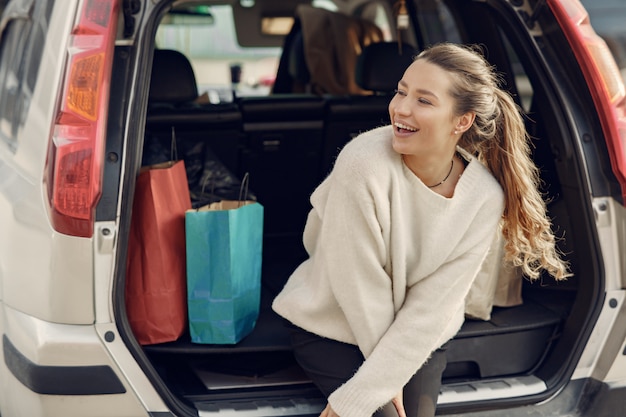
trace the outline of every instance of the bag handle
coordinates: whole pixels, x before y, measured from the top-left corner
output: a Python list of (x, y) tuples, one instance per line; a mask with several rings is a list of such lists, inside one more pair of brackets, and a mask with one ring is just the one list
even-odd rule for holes
[(173, 161), (178, 161), (178, 156), (177, 143), (175, 130), (175, 126), (171, 126), (171, 142), (170, 155), (170, 159)]
[[(245, 200), (246, 202), (248, 198), (249, 188), (249, 172), (246, 172), (241, 182), (238, 200), (238, 204), (237, 208), (240, 208)], [(204, 198), (205, 194), (205, 190), (208, 180), (212, 178), (211, 185), (211, 194), (209, 195), (214, 195), (215, 181), (214, 177), (207, 177), (202, 183), (201, 194)], [(199, 212), (199, 207), (195, 210)]]
[[(238, 208), (242, 206), (243, 201), (246, 201), (248, 197), (249, 183), (249, 172), (246, 172), (243, 178), (241, 183), (239, 197), (238, 202), (239, 200)], [(244, 194), (244, 190), (245, 188), (245, 192)]]

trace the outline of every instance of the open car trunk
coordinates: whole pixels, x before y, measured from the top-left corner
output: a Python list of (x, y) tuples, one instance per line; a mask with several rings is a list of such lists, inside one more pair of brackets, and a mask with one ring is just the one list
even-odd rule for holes
[[(309, 207), (308, 196), (327, 173), (328, 136), (336, 131), (329, 113), (338, 97), (294, 93), (256, 97), (241, 97), (230, 103), (217, 105), (190, 103), (148, 103), (143, 149), (135, 150), (145, 156), (150, 143), (169, 149), (174, 134), (179, 154), (189, 169), (217, 160), (238, 180), (249, 172), (251, 191), (266, 209), (260, 316), (253, 332), (235, 345), (209, 345), (192, 343), (188, 333), (170, 343), (132, 347), (157, 386), (172, 395), (173, 404), (183, 404), (208, 414), (222, 410), (256, 410), (261, 414), (316, 414), (324, 407), (324, 400), (297, 365), (291, 351), (288, 331), (283, 322), (271, 309), (271, 302), (296, 266), (306, 257), (300, 239)], [(447, 1), (446, 16), (454, 16), (464, 42), (485, 44), (490, 60), (503, 74), (507, 85), (529, 115), (526, 122), (534, 143), (534, 158), (541, 170), (548, 207), (561, 248), (572, 267), (573, 277), (559, 284), (546, 275), (536, 282), (523, 281), (522, 306), (495, 308), (489, 321), (467, 320), (459, 334), (448, 344), (448, 361), (438, 408), (452, 412), (461, 404), (485, 407), (484, 400), (510, 398), (514, 401), (537, 401), (555, 392), (571, 372), (596, 310), (601, 286), (596, 247), (583, 177), (580, 173), (580, 156), (572, 142), (579, 139), (572, 133), (561, 96), (549, 87), (564, 64), (553, 62), (553, 73), (528, 45), (527, 31), (516, 29), (523, 23), (514, 11), (498, 2)], [(364, 106), (342, 97), (341, 111), (348, 115), (344, 120), (352, 134), (365, 129), (361, 124), (350, 127), (350, 120), (358, 120)], [(557, 48), (564, 39), (541, 33), (548, 48)], [(371, 119), (373, 126), (385, 123), (386, 105), (377, 104), (380, 117)], [(545, 9), (538, 17), (538, 26), (549, 27), (552, 18)], [(196, 172), (188, 172), (192, 194), (199, 188)], [(441, 22), (435, 22), (442, 29), (431, 40), (446, 40)], [(176, 89), (169, 83), (151, 88)], [(117, 291), (116, 302), (123, 302), (123, 292)], [(595, 130), (594, 120), (581, 120)], [(578, 257), (586, 253), (584, 262)]]

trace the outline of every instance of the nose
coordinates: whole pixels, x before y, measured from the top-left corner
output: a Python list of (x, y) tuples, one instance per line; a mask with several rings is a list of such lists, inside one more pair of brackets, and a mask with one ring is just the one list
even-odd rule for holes
[(393, 110), (396, 114), (405, 115), (411, 114), (410, 113), (410, 107), (406, 97), (400, 96), (401, 95), (396, 95), (392, 101), (391, 106)]

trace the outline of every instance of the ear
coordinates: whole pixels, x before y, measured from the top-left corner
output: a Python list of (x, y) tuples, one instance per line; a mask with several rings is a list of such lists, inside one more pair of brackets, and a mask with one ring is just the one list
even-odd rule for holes
[(454, 129), (460, 133), (462, 133), (468, 130), (472, 125), (474, 121), (475, 117), (475, 113), (473, 112), (468, 112), (460, 116)]

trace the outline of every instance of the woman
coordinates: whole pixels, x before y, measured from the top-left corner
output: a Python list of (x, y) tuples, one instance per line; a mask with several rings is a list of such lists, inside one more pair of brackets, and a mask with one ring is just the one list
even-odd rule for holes
[(312, 207), (302, 239), (310, 257), (296, 269), (272, 307), (292, 324), (294, 350), (297, 360), (328, 399), (328, 405), (321, 416), (364, 417), (372, 415), (433, 416), (446, 357), (440, 348), (457, 333), (464, 320), (464, 300), (500, 224), (508, 259), (521, 267), (527, 276), (536, 279), (543, 268), (559, 280), (567, 276), (567, 267), (557, 254), (544, 203), (537, 189), (538, 173), (529, 156), (528, 137), (520, 114), (511, 97), (498, 87), (498, 80), (488, 62), (473, 48), (441, 43), (420, 53), (406, 71), (388, 108), (392, 124), (363, 134), (351, 141), (338, 156), (334, 169), (311, 196)]

